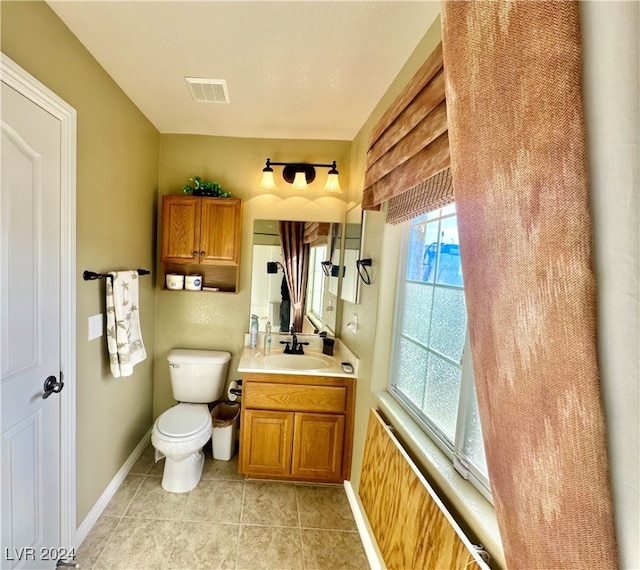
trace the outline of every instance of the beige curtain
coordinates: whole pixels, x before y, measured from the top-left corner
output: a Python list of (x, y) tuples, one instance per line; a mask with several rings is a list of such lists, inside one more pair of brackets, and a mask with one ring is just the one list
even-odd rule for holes
[(581, 84), (581, 52), (578, 3), (573, 1), (515, 1), (443, 2), (443, 41), (453, 185), (457, 207), (471, 342), (480, 413), (493, 496), (508, 568), (526, 569), (608, 569), (617, 567), (616, 549), (604, 421), (600, 398), (596, 340), (596, 312)]
[(304, 242), (305, 222), (281, 221), (279, 225), (281, 247), (287, 283), (293, 315), (293, 325), (296, 332), (302, 332), (304, 318), (309, 258), (309, 244)]

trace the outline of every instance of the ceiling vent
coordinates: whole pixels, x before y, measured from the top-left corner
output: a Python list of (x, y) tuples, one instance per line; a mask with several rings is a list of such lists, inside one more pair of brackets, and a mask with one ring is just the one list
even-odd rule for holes
[(195, 78), (185, 77), (189, 90), (193, 98), (196, 102), (215, 103), (230, 103), (228, 92), (227, 85), (225, 80), (211, 79)]

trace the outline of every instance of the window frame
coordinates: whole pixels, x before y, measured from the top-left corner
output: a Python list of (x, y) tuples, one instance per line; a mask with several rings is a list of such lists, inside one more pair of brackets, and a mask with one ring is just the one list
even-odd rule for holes
[[(410, 416), (451, 462), (454, 468), (462, 477), (470, 482), (487, 500), (493, 503), (489, 480), (472, 462), (467, 460), (463, 451), (468, 422), (472, 406), (472, 385), (475, 381), (473, 371), (468, 324), (466, 329), (464, 346), (460, 362), (461, 372), (460, 388), (454, 440), (452, 444), (441, 429), (421, 410), (395, 387), (397, 376), (405, 296), (405, 284), (414, 280), (407, 279), (411, 233), (415, 219), (423, 216), (417, 216), (402, 224), (401, 236), (396, 279), (396, 287), (387, 391)], [(457, 221), (457, 213), (455, 210), (442, 216), (441, 212), (424, 222), (441, 220), (455, 215)], [(435, 277), (433, 283), (437, 284)]]
[[(315, 312), (312, 302), (316, 299), (314, 287), (318, 278), (320, 283), (319, 292), (319, 300), (321, 314), (325, 287), (325, 277), (321, 263), (325, 260), (327, 252), (327, 244), (310, 248), (309, 257), (309, 267), (306, 296), (308, 301), (306, 303), (306, 314), (317, 327), (318, 322), (322, 322), (322, 315)], [(319, 249), (324, 249), (320, 261), (318, 261)]]

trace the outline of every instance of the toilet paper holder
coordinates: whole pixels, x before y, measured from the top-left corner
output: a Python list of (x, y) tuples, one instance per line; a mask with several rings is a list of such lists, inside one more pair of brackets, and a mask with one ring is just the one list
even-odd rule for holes
[(235, 401), (238, 397), (242, 396), (242, 379), (238, 379), (231, 382), (229, 386), (228, 393), (228, 399), (231, 401)]

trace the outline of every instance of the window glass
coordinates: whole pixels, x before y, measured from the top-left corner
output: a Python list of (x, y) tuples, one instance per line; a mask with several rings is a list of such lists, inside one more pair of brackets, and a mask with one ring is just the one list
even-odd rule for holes
[(397, 386), (415, 407), (421, 408), (424, 400), (426, 385), (423, 379), (426, 373), (428, 358), (428, 351), (424, 348), (413, 342), (404, 338), (400, 342), (399, 353), (399, 364), (397, 372)]
[(461, 376), (461, 371), (460, 367), (449, 362), (433, 353), (430, 352), (426, 377), (426, 392), (422, 409), (430, 420), (442, 431), (450, 442), (454, 442), (460, 392)]
[(467, 326), (466, 311), (463, 290), (438, 287), (434, 287), (433, 308), (431, 312), (431, 322), (429, 342), (431, 347), (442, 355), (459, 364), (461, 363), (462, 354), (465, 342)]
[(402, 332), (403, 336), (408, 337), (425, 345), (428, 343), (433, 295), (433, 286), (422, 284), (409, 282), (405, 284), (405, 289), (402, 324)]
[(311, 247), (310, 254), (310, 267), (307, 287), (308, 305), (308, 310), (320, 319), (322, 315), (322, 301), (324, 285), (324, 276), (322, 268), (322, 263), (325, 259), (327, 246)]
[(440, 234), (440, 241), (438, 245), (437, 283), (462, 287), (463, 286), (458, 237), (456, 220), (455, 216), (441, 219)]
[(485, 474), (488, 472), (482, 436), (477, 399), (475, 388), (475, 383), (471, 382), (469, 386), (468, 411), (463, 449), (463, 453), (480, 472)]
[(487, 495), (489, 489), (486, 463), (469, 351), (463, 276), (454, 203), (445, 208), (417, 217), (406, 224), (406, 246), (401, 261), (394, 338), (389, 390), (434, 440), (451, 458), (458, 470)]

